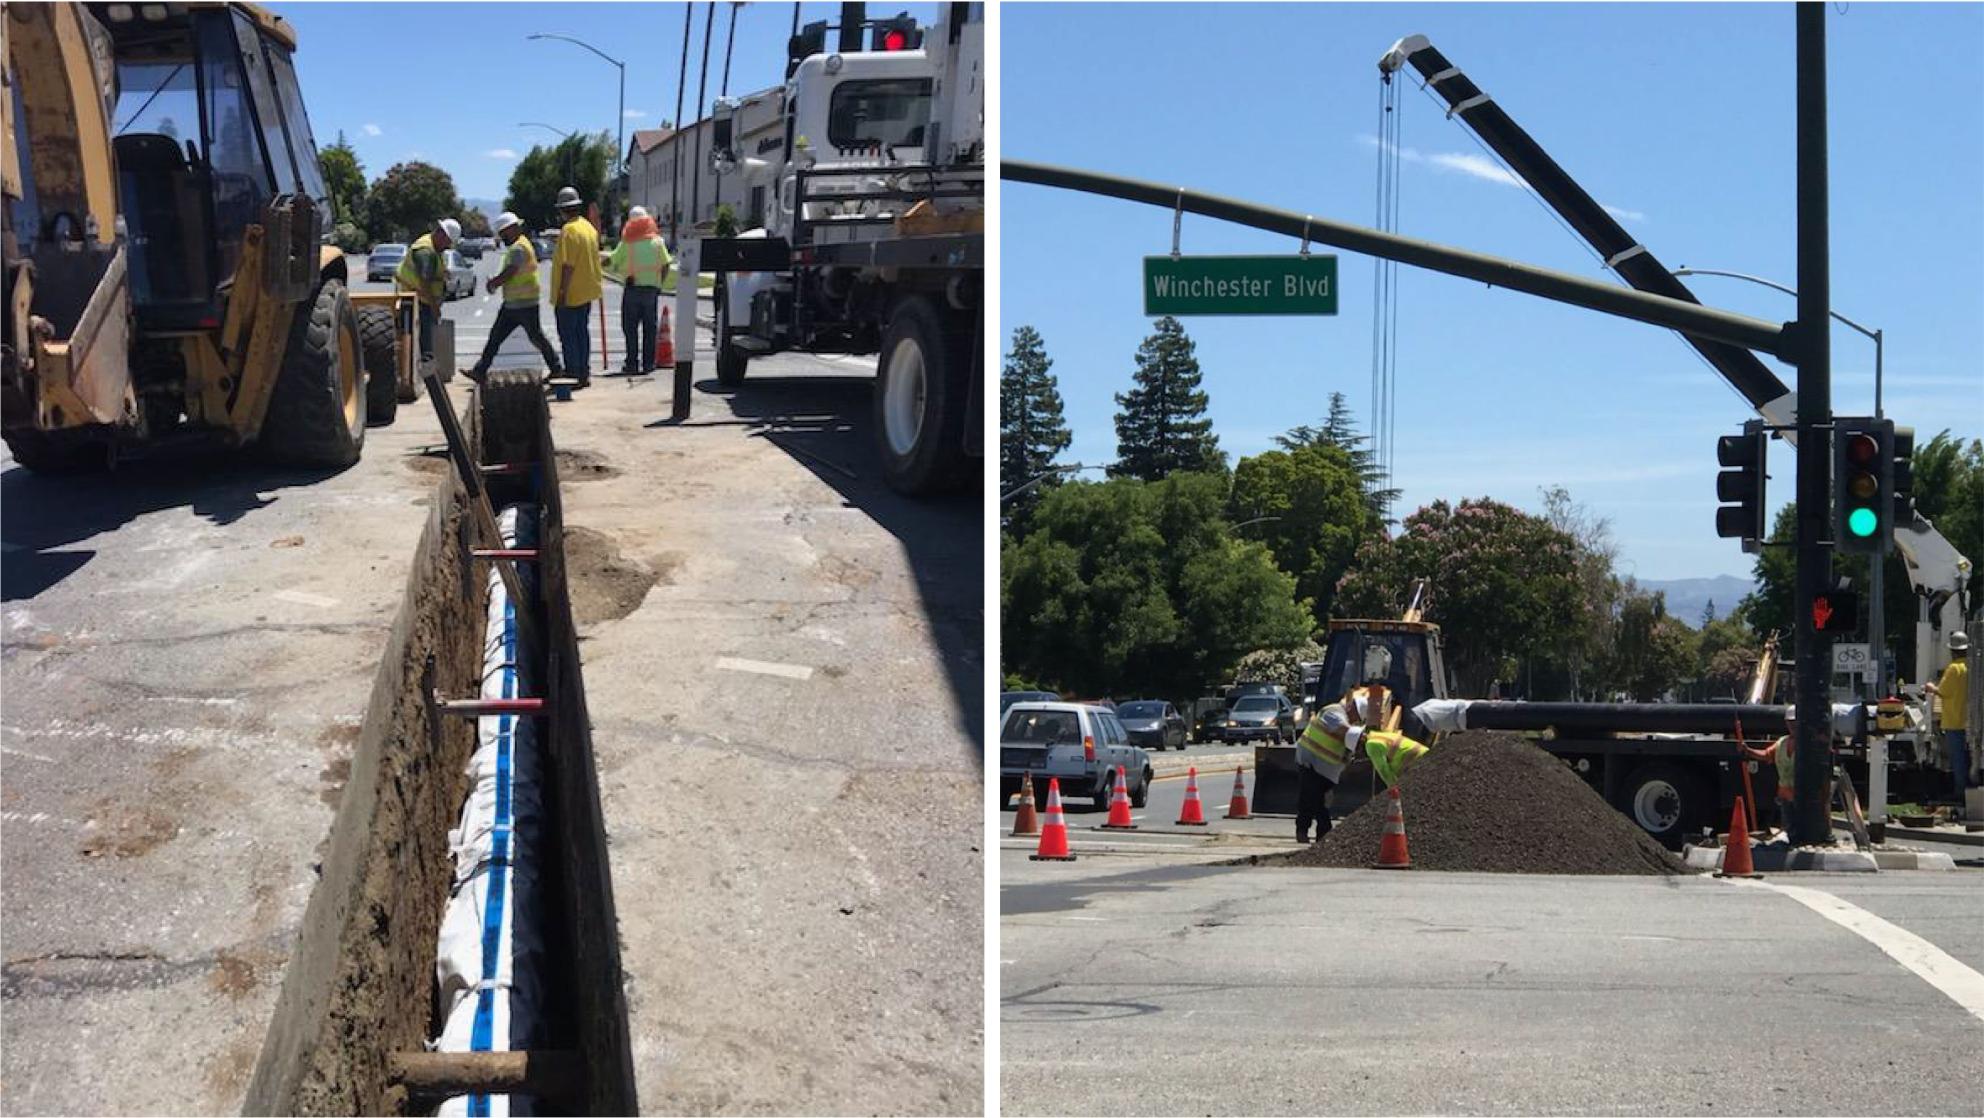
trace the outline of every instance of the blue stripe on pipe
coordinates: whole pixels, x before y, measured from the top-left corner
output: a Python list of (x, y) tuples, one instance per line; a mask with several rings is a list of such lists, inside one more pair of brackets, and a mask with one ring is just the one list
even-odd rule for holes
[[(505, 901), (509, 863), (511, 796), (511, 764), (515, 715), (498, 715), (497, 738), (497, 778), (490, 886), (486, 901), (482, 945), (483, 960), (482, 977), (485, 984), (497, 978), (501, 949), (502, 915)], [(515, 602), (506, 601), (504, 615), (504, 663), (501, 676), (501, 698), (516, 698)], [(477, 1009), (472, 1029), (471, 1051), (489, 1051), (493, 1040), (494, 990), (486, 985), (478, 993)], [(487, 1118), (490, 1112), (490, 1096), (483, 1094), (469, 1097), (468, 1113), (477, 1118)]]

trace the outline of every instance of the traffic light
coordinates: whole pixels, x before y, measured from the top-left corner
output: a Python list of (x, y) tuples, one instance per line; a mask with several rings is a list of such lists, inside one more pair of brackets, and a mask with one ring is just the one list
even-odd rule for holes
[(1912, 457), (1914, 446), (1914, 429), (1905, 427), (1892, 427), (1891, 443), (1890, 487), (1892, 495), (1893, 526), (1912, 527), (1915, 517), (1913, 490)]
[(1722, 538), (1740, 538), (1744, 551), (1757, 552), (1767, 534), (1765, 520), (1765, 491), (1768, 436), (1761, 421), (1749, 421), (1740, 435), (1719, 437), (1717, 448), (1718, 461), (1723, 468), (1717, 477), (1717, 497), (1722, 504), (1716, 512), (1716, 532)]
[(1857, 631), (1860, 605), (1860, 599), (1857, 592), (1845, 590), (1834, 590), (1814, 596), (1811, 607), (1814, 632), (1847, 633)]
[(1891, 536), (1895, 505), (1892, 488), (1893, 458), (1893, 426), (1890, 421), (1864, 417), (1834, 417), (1834, 543), (1838, 553), (1878, 554), (1884, 551)]
[(875, 21), (871, 35), (871, 51), (891, 52), (915, 49), (922, 44), (922, 33), (918, 28), (915, 20), (905, 12), (889, 19)]
[(818, 21), (808, 24), (797, 34), (790, 37), (788, 43), (788, 59), (785, 73), (788, 79), (804, 59), (826, 52), (827, 36), (829, 25), (826, 21)]

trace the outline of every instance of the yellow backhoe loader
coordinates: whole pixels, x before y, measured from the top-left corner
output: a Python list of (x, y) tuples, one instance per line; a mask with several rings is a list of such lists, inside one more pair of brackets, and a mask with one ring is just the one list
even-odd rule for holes
[(5, 336), (0, 342), (0, 430), (17, 463), (40, 472), (91, 468), (149, 448), (203, 440), (260, 448), (279, 462), (318, 467), (344, 467), (358, 460), (367, 424), (385, 424), (416, 387), (408, 295), (353, 295), (343, 253), (322, 243), (329, 203), (292, 60), (297, 38), (286, 21), (254, 5), (238, 3), (13, 4), (5, 4), (3, 124)]

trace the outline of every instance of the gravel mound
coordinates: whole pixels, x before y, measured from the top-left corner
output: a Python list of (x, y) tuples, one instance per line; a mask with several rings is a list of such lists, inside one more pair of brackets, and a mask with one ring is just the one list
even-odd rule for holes
[[(1557, 759), (1517, 736), (1478, 731), (1457, 734), (1440, 741), (1411, 769), (1399, 785), (1413, 869), (1477, 872), (1568, 874), (1669, 875), (1691, 872)], [(1377, 859), (1389, 797), (1380, 794), (1338, 823), (1322, 843), (1290, 854), (1259, 858), (1258, 864), (1335, 867), (1368, 867)]]

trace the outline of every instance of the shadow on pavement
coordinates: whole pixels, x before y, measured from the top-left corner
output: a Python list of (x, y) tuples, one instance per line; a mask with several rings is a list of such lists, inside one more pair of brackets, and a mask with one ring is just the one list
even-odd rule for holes
[(63, 550), (69, 545), (113, 531), (147, 513), (183, 507), (216, 525), (229, 525), (277, 500), (275, 490), (316, 483), (341, 471), (334, 469), (305, 470), (265, 466), (238, 452), (196, 452), (125, 463), (120, 469), (77, 476), (40, 475), (14, 464), (0, 475), (0, 541), (5, 553), (0, 563), (0, 601), (31, 600), (84, 567), (97, 552), (92, 549)]
[[(727, 389), (712, 379), (697, 383), (693, 425), (736, 424), (746, 426), (802, 464), (840, 495), (846, 507), (858, 509), (897, 538), (907, 554), (952, 692), (960, 729), (978, 746), (972, 760), (983, 769), (984, 654), (982, 486), (974, 485), (959, 493), (920, 499), (905, 498), (887, 486), (876, 456), (872, 411), (872, 375), (752, 376), (740, 390)], [(707, 418), (720, 404), (731, 418)]]

